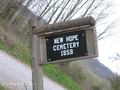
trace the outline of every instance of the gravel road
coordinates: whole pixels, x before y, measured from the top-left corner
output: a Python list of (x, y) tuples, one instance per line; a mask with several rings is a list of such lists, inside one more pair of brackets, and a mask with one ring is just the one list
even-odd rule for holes
[[(4, 52), (5, 51), (0, 50), (0, 84), (1, 84), (6, 87), (10, 88), (12, 90), (32, 90), (32, 80), (31, 71), (31, 67), (18, 60), (15, 59)], [(43, 78), (44, 90), (68, 90), (66, 89), (60, 85), (59, 85), (55, 82), (48, 78), (44, 76)]]

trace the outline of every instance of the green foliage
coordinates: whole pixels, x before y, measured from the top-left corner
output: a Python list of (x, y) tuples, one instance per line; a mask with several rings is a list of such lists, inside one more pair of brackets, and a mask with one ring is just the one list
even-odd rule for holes
[(82, 69), (81, 67), (81, 69), (77, 68), (76, 68), (75, 72), (71, 74), (71, 76), (75, 82), (79, 84), (83, 83), (86, 78), (86, 76), (84, 76)]
[[(91, 13), (87, 13), (90, 9), (91, 8), (95, 8), (93, 11), (99, 7), (95, 7), (98, 6), (101, 7), (99, 5), (102, 4), (102, 7), (105, 6), (102, 1), (104, 0), (100, 0), (100, 2), (99, 3), (97, 1), (92, 2), (90, 3), (86, 2), (86, 4), (85, 4), (81, 7), (80, 3), (82, 2), (80, 0), (76, 0), (76, 2), (75, 3), (71, 2), (71, 5), (69, 10), (67, 6), (68, 5), (70, 4), (66, 4), (71, 0), (64, 0), (63, 4), (58, 2), (58, 4), (56, 1), (56, 5), (54, 2), (53, 6), (51, 6), (50, 2), (46, 2), (41, 0), (40, 5), (38, 2), (37, 6), (43, 5), (41, 6), (44, 6), (44, 4), (49, 7), (45, 7), (48, 9), (40, 9), (42, 10), (39, 16), (37, 17), (42, 18), (44, 18), (44, 15), (46, 18), (46, 14), (48, 15), (47, 20), (48, 22), (46, 23), (50, 23), (52, 21), (55, 23), (56, 22), (69, 20), (74, 16), (78, 9), (79, 12), (84, 5), (91, 6), (91, 7), (87, 8), (89, 9), (84, 11), (86, 12), (81, 13), (81, 17), (92, 15), (92, 13), (92, 11), (89, 12), (91, 12)], [(14, 27), (14, 30), (16, 30), (18, 34), (21, 34), (22, 39), (26, 37), (28, 32), (26, 28), (28, 28), (28, 22), (26, 18), (29, 16), (31, 11), (28, 8), (26, 8), (31, 6), (30, 4), (34, 2), (33, 0), (32, 0), (28, 2), (27, 3), (24, 8), (25, 9), (20, 12), (18, 12), (18, 10), (24, 1), (26, 1), (27, 0), (22, 0), (18, 3), (16, 2), (17, 3), (12, 2), (15, 0), (9, 0), (8, 4), (7, 2), (6, 4), (7, 0), (2, 0), (0, 4), (1, 10), (0, 12), (2, 19), (10, 24)], [(65, 74), (61, 73), (57, 67), (53, 64), (45, 66), (44, 67), (44, 74), (49, 77), (61, 84), (67, 88), (71, 90), (80, 90), (74, 87), (76, 87), (74, 83), (74, 81), (80, 84), (85, 78), (82, 74), (81, 71), (76, 69), (77, 67), (72, 71), (76, 70), (74, 71), (76, 72), (70, 72)], [(22, 42), (16, 43), (10, 41), (12, 40), (8, 36), (4, 35), (2, 40), (0, 37), (0, 48), (4, 50), (10, 54), (21, 60), (30, 65), (31, 65), (30, 56), (30, 52), (29, 48), (30, 46), (29, 44), (25, 44)], [(95, 77), (91, 78), (88, 74), (85, 75), (88, 75), (90, 79), (96, 81), (100, 81)], [(58, 13), (58, 11), (59, 13), (58, 16), (55, 18), (52, 17)], [(61, 5), (63, 7), (61, 11), (60, 12), (59, 11), (59, 6), (61, 9)], [(54, 12), (50, 14), (49, 11), (50, 13), (53, 8), (55, 12)], [(35, 13), (39, 13), (38, 12), (36, 12), (40, 10), (36, 9)], [(56, 7), (54, 9), (54, 6), (57, 6), (58, 5), (57, 9)], [(103, 9), (100, 11), (107, 11)], [(97, 36), (101, 36), (103, 34), (99, 33), (101, 34)], [(102, 12), (102, 14), (106, 13), (104, 12)], [(70, 77), (70, 78), (67, 76), (68, 74)], [(35, 2), (34, 4), (32, 4), (34, 7)], [(68, 66), (68, 63), (65, 64)], [(100, 37), (98, 40), (101, 39)], [(94, 4), (94, 2), (95, 2), (95, 6)], [(66, 9), (67, 11), (67, 12), (65, 11)], [(66, 14), (66, 15), (64, 14), (65, 12)], [(98, 16), (96, 15), (95, 15), (96, 17)], [(100, 18), (99, 16), (98, 20)], [(54, 18), (54, 20), (51, 19)], [(31, 10), (33, 9), (32, 7)], [(1, 22), (1, 17), (0, 20)], [(99, 4), (97, 5), (97, 3)], [(1, 38), (1, 34), (0, 36)], [(103, 36), (102, 38), (104, 38)], [(16, 6), (17, 5), (19, 6)], [(94, 13), (93, 14), (94, 16)], [(70, 82), (72, 83), (69, 83)]]
[[(11, 37), (10, 33), (9, 35), (5, 34), (0, 34), (0, 35), (4, 35), (0, 38), (0, 49), (4, 50), (5, 51), (9, 54), (26, 63), (30, 65), (31, 65), (30, 52), (30, 46), (27, 42), (27, 45), (24, 41), (24, 44), (23, 42), (18, 40), (19, 39), (11, 38)], [(44, 75), (48, 77), (57, 82), (69, 90), (81, 90), (80, 87), (79, 87), (75, 84), (74, 80), (73, 80), (68, 76), (65, 74), (61, 72), (60, 71), (54, 64), (49, 64), (51, 65), (47, 65), (43, 66), (43, 71)], [(16, 41), (11, 40), (13, 39)]]
[[(54, 64), (50, 64), (52, 65), (47, 65), (43, 66), (44, 75), (48, 77), (57, 82), (69, 90), (81, 90), (79, 86), (78, 88), (77, 84), (76, 86), (73, 80), (69, 78), (66, 74), (61, 73), (58, 69)], [(14, 45), (10, 48), (6, 48), (4, 45), (0, 45), (0, 48), (4, 50), (10, 54), (21, 60), (30, 65), (30, 56), (29, 57), (28, 52), (30, 54), (29, 51), (30, 53), (29, 49), (25, 49), (25, 51), (19, 50), (23, 48), (16, 49), (16, 47)], [(14, 51), (16, 50), (16, 54)], [(28, 48), (28, 46), (25, 47)]]
[(48, 64), (50, 65), (45, 65), (43, 66), (44, 74), (45, 75), (53, 80), (57, 82), (68, 89), (69, 90), (81, 90), (79, 86), (78, 88), (77, 84), (76, 86), (73, 80), (68, 76), (65, 74), (61, 72), (60, 71), (55, 65), (56, 64)]
[(2, 90), (2, 87), (0, 83), (0, 90)]
[(110, 80), (111, 86), (114, 90), (120, 90), (120, 76), (116, 73), (114, 77), (112, 78), (107, 78)]
[(113, 61), (115, 61), (120, 60), (120, 54), (116, 53), (115, 56), (111, 57), (108, 58), (111, 59)]
[[(82, 62), (81, 64), (81, 60), (80, 62), (76, 61), (77, 62), (73, 62), (67, 63), (69, 62), (59, 64), (60, 67), (56, 66), (58, 65), (52, 64), (43, 66), (44, 74), (46, 76), (57, 82), (69, 90), (81, 90), (80, 87), (80, 86), (84, 86), (85, 88), (85, 89), (82, 90), (88, 90), (90, 89), (86, 89), (86, 86), (88, 88), (92, 86), (93, 85), (97, 86), (100, 85), (101, 85), (102, 81), (103, 80), (101, 80), (87, 69), (88, 68), (81, 68)], [(1, 33), (0, 36), (0, 47), (1, 49), (6, 51), (7, 53), (12, 55), (18, 59), (23, 61), (24, 62), (30, 65), (31, 65), (30, 52), (30, 45), (28, 43), (20, 41), (18, 38), (12, 38), (13, 35), (14, 37), (14, 35), (3, 33), (0, 32)], [(76, 83), (78, 84), (75, 84)]]
[(83, 83), (86, 78), (86, 76), (84, 76), (82, 69), (82, 67), (75, 67), (78, 65), (75, 64), (71, 65), (69, 64), (73, 62), (65, 62), (63, 63), (59, 63), (58, 66), (59, 70), (67, 75), (78, 84), (81, 85), (79, 84)]
[(30, 54), (30, 52), (29, 45), (23, 44), (21, 43), (17, 44), (11, 43), (10, 45), (10, 41), (8, 39), (4, 39), (4, 40), (3, 42), (0, 38), (1, 45), (0, 43), (0, 47), (2, 50), (6, 50), (5, 51), (18, 59), (22, 60), (23, 61), (27, 64), (31, 65)]
[(92, 90), (100, 90), (100, 87), (98, 86), (92, 86)]
[(9, 90), (5, 88), (4, 88), (0, 83), (0, 90)]

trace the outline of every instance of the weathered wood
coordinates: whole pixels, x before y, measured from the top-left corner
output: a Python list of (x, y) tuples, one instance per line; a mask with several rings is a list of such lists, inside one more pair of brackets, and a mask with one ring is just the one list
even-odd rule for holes
[(44, 37), (40, 37), (40, 41), (41, 45), (40, 44), (41, 50), (40, 48), (41, 53), (40, 57), (41, 55), (41, 60), (39, 64), (43, 65), (42, 64), (43, 62), (47, 62), (47, 57), (46, 52), (47, 54), (46, 49), (46, 39)]
[(86, 26), (81, 26), (70, 28), (59, 30), (54, 31), (50, 32), (43, 33), (35, 34), (38, 35), (40, 37), (45, 36), (49, 36), (53, 35), (58, 34), (69, 32), (71, 32), (71, 30), (76, 31), (79, 29), (83, 29), (91, 27), (90, 25), (84, 25)]
[(40, 52), (40, 40), (38, 36), (37, 35), (33, 35), (33, 28), (37, 27), (37, 21), (33, 20), (30, 20), (29, 22), (30, 36), (30, 43), (31, 49), (30, 47), (31, 51), (31, 57), (32, 71), (32, 78), (33, 86), (33, 90), (43, 90), (43, 77), (42, 66), (38, 64), (39, 62), (40, 59), (41, 61)]
[(94, 33), (93, 31), (94, 37), (94, 44), (95, 42), (94, 46), (95, 50), (95, 55), (99, 56), (97, 55), (99, 55), (98, 51), (98, 47), (97, 38), (97, 33), (96, 35), (97, 31), (96, 33), (96, 27), (93, 28)]
[[(47, 58), (46, 47), (46, 41), (44, 36), (39, 37), (41, 38), (41, 42), (42, 46), (41, 44), (42, 51), (41, 49), (41, 54), (42, 60), (41, 58), (42, 62), (38, 64), (43, 65), (54, 63), (64, 62), (78, 60), (86, 59), (91, 58), (97, 57), (98, 55), (97, 41), (96, 32), (96, 28), (94, 26), (92, 27), (85, 28), (79, 29), (76, 30), (85, 30), (86, 31), (86, 35), (87, 45), (88, 56), (85, 56), (73, 58), (60, 60), (49, 62), (47, 62)], [(73, 31), (72, 29), (71, 31)]]
[(35, 29), (33, 31), (34, 34), (42, 34), (51, 32), (56, 31), (57, 31), (70, 28), (74, 28), (75, 27), (88, 25), (93, 26), (95, 25), (95, 21), (94, 18), (90, 17), (84, 17), (86, 18), (82, 18), (68, 21), (56, 23), (42, 26), (38, 27)]
[[(33, 85), (33, 90), (43, 90), (43, 74), (42, 65), (54, 63), (65, 62), (69, 61), (78, 60), (86, 59), (96, 57), (98, 56), (97, 39), (96, 32), (96, 28), (94, 27), (95, 23), (95, 20), (91, 17), (85, 17), (87, 18), (83, 18), (69, 21), (53, 24), (42, 26), (40, 27), (38, 22), (34, 20), (30, 20), (29, 23), (30, 31), (30, 35), (31, 51), (32, 73), (33, 79), (32, 77)], [(83, 56), (68, 58), (60, 60), (54, 61), (50, 61), (52, 62), (47, 61), (47, 51), (46, 42), (49, 43), (45, 40), (48, 40), (46, 36), (50, 36), (54, 35), (67, 33), (70, 32), (78, 31), (81, 30), (85, 31), (85, 34), (81, 33), (80, 36), (83, 35), (83, 36), (86, 35), (85, 40), (86, 44), (84, 45), (86, 50)], [(78, 41), (81, 43), (82, 43), (82, 41)]]
[(99, 57), (97, 55), (93, 55), (91, 56), (81, 57), (68, 59), (58, 60), (59, 61), (46, 62), (40, 63), (40, 65), (44, 65), (56, 63), (65, 62), (71, 61), (82, 60), (90, 58)]

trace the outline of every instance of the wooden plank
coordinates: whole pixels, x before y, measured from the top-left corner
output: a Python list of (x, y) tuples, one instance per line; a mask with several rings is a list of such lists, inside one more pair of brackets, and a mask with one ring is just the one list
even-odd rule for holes
[(93, 27), (94, 40), (94, 42), (95, 54), (96, 55), (98, 56), (99, 55), (98, 51), (98, 47), (97, 38), (97, 33), (96, 35), (97, 31), (96, 33), (96, 27)]
[(86, 26), (81, 26), (70, 28), (59, 30), (54, 31), (50, 32), (43, 33), (35, 34), (39, 36), (39, 37), (46, 36), (51, 36), (52, 35), (64, 33), (73, 31), (77, 31), (79, 28), (79, 30), (82, 29), (80, 30), (92, 27), (89, 25), (84, 25)]
[(95, 54), (94, 51), (95, 53), (94, 44), (94, 38), (93, 29), (92, 31), (93, 27), (92, 26), (92, 29), (90, 29), (86, 30), (86, 34), (87, 44), (88, 55), (91, 56), (89, 55), (94, 55)]
[(47, 54), (46, 49), (46, 39), (44, 37), (40, 37), (40, 41), (41, 45), (40, 44), (41, 50), (40, 48), (41, 54), (41, 62), (38, 64), (42, 64), (43, 62), (47, 62), (47, 56), (46, 52)]
[(34, 29), (33, 33), (36, 34), (41, 34), (50, 32), (57, 31), (70, 28), (74, 28), (75, 27), (88, 25), (93, 26), (95, 25), (95, 21), (93, 17), (84, 17), (86, 18), (82, 18), (68, 21), (61, 22), (52, 24), (46, 25), (39, 27), (38, 27), (35, 29)]
[(32, 78), (33, 86), (33, 90), (43, 90), (43, 77), (42, 66), (38, 64), (38, 63), (40, 59), (39, 54), (40, 56), (40, 52), (39, 49), (40, 51), (39, 44), (40, 46), (40, 41), (38, 37), (36, 36), (38, 35), (33, 35), (33, 30), (32, 32), (33, 28), (35, 28), (37, 24), (36, 25), (37, 22), (33, 20), (30, 20), (29, 22), (30, 36), (30, 43), (31, 49), (30, 47), (31, 53), (31, 57), (32, 71)]
[(40, 65), (44, 65), (56, 63), (64, 62), (73, 61), (86, 59), (91, 58), (97, 57), (97, 55), (93, 55), (91, 56), (80, 57), (76, 58), (66, 59), (55, 61), (50, 62), (46, 62), (40, 63)]

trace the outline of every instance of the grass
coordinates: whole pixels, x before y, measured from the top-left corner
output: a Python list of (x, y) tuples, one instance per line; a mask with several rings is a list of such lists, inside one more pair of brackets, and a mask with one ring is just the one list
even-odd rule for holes
[(60, 72), (59, 69), (54, 65), (56, 64), (48, 64), (50, 65), (45, 65), (43, 66), (44, 74), (45, 75), (53, 80), (57, 82), (61, 85), (65, 87), (69, 90), (81, 90), (79, 86), (78, 88), (77, 84), (76, 86), (73, 80), (65, 74)]
[[(83, 61), (77, 61), (70, 63), (70, 67), (73, 67), (75, 64), (76, 66), (75, 68), (79, 68), (82, 67), (82, 71), (84, 76), (86, 76), (86, 78), (84, 82), (82, 82), (82, 86), (80, 85), (83, 90), (89, 90), (90, 88), (90, 87), (94, 88), (98, 87), (96, 88), (102, 88), (99, 90), (111, 90), (110, 83), (104, 80), (93, 73), (85, 66), (85, 62)], [(93, 89), (91, 89), (93, 90), (95, 89)], [(77, 66), (78, 65), (78, 67)]]
[[(26, 63), (27, 64), (31, 65), (30, 52), (30, 46), (29, 44), (24, 42), (24, 43), (19, 40), (18, 41), (18, 37), (16, 40), (16, 37), (12, 37), (13, 35), (11, 34), (10, 36), (9, 33), (7, 34), (4, 32), (1, 33), (1, 29), (0, 31), (0, 49), (4, 50), (5, 51), (9, 54), (22, 61)], [(43, 71), (44, 75), (48, 77), (57, 82), (69, 90), (81, 90), (79, 86), (75, 84), (75, 81), (74, 81), (68, 76), (64, 73), (61, 72), (55, 64), (50, 64), (48, 65), (44, 65), (43, 67)], [(91, 82), (92, 80), (96, 83), (100, 82), (98, 78), (96, 76), (89, 72), (89, 70), (85, 69), (84, 72), (84, 74), (86, 74), (88, 82), (87, 80), (86, 83), (89, 84), (89, 83), (90, 82), (90, 84), (93, 84), (93, 82), (91, 83), (90, 80)], [(15, 17), (20, 13), (17, 12), (13, 17), (10, 22), (14, 21)], [(20, 29), (26, 25), (27, 24), (27, 20), (26, 19), (24, 23), (22, 27), (21, 25), (21, 28), (14, 28), (16, 29)], [(19, 34), (21, 34), (19, 30), (15, 30), (18, 31)], [(1, 89), (2, 87), (0, 84), (0, 90), (3, 90)], [(2, 22), (3, 21), (0, 17), (0, 21)], [(23, 16), (22, 19), (25, 19)], [(24, 37), (23, 33), (22, 36), (23, 37)], [(21, 24), (20, 22), (19, 24)], [(84, 90), (86, 90), (85, 88)]]
[(4, 88), (0, 83), (0, 90), (9, 90), (5, 88)]
[[(0, 34), (0, 49), (4, 50), (5, 51), (9, 54), (22, 61), (29, 65), (31, 65), (30, 52), (30, 45), (28, 43), (24, 42), (22, 42), (17, 38), (10, 34), (7, 34), (3, 31), (1, 31)], [(69, 90), (82, 90), (80, 87), (80, 85), (78, 86), (79, 85), (74, 83), (76, 82), (64, 73), (61, 72), (55, 64), (50, 64), (48, 65), (44, 65), (43, 67), (43, 71), (44, 75), (50, 78), (64, 87)], [(82, 73), (83, 71), (83, 74), (87, 77), (85, 81), (83, 83), (82, 81), (82, 86), (84, 86), (86, 88), (84, 90), (88, 90), (90, 89), (86, 89), (87, 87), (90, 88), (87, 86), (91, 84), (92, 85), (97, 86), (101, 85), (102, 82), (103, 81), (91, 72), (90, 71), (88, 68), (84, 67)], [(76, 65), (81, 66), (85, 64), (81, 63), (81, 60), (80, 63), (76, 61), (77, 62), (71, 63), (70, 63), (69, 67), (71, 67), (75, 66), (76, 70), (77, 68), (81, 68), (76, 66)]]
[[(74, 81), (72, 77), (72, 79), (64, 73), (61, 72), (55, 64), (50, 64), (48, 65), (44, 65), (43, 67), (43, 71), (44, 75), (50, 78), (64, 87), (69, 90), (81, 90), (81, 88), (76, 83), (75, 85), (75, 81), (82, 82), (82, 86), (87, 87), (88, 85), (89, 84), (97, 86), (97, 85), (101, 85), (102, 81), (101, 83), (101, 79), (100, 79), (91, 72), (86, 68), (83, 69), (84, 75), (88, 78), (84, 81), (86, 82), (79, 81), (77, 77), (77, 80), (75, 76)], [(0, 29), (0, 49), (4, 50), (5, 51), (9, 54), (22, 61), (29, 65), (31, 65), (30, 52), (30, 46), (29, 44), (25, 42), (20, 42), (22, 41), (18, 39), (18, 36), (17, 38), (12, 34), (8, 33), (7, 35), (6, 32), (2, 31), (2, 33)], [(74, 67), (77, 69), (78, 69), (78, 67)], [(86, 90), (90, 90), (88, 89), (83, 89)], [(74, 65), (69, 66), (71, 67)], [(19, 34), (21, 33), (19, 32), (18, 32)], [(1, 85), (0, 88), (2, 87)], [(17, 12), (16, 14), (18, 14)], [(17, 29), (16, 31), (18, 31)], [(22, 36), (24, 36), (23, 34)], [(76, 63), (78, 63), (77, 61)]]
[(27, 64), (31, 65), (30, 54), (29, 47), (21, 44), (22, 45), (18, 46), (14, 44), (9, 46), (9, 47), (6, 45), (4, 45), (0, 44), (0, 48), (5, 51), (9, 54), (22, 61), (26, 63)]
[(2, 90), (2, 85), (0, 83), (0, 90)]
[[(100, 85), (102, 83), (102, 79), (97, 76), (93, 73), (89, 69), (84, 66), (84, 62), (83, 61), (76, 61), (70, 64), (70, 67), (73, 67), (74, 65), (76, 65), (76, 70), (77, 68), (81, 68), (82, 67), (83, 74), (87, 77), (86, 80), (84, 80), (88, 82), (89, 81), (90, 83), (92, 80), (93, 84), (97, 84)], [(88, 76), (89, 76), (89, 77)], [(87, 80), (88, 80), (88, 81)]]
[[(15, 38), (12, 38), (10, 34), (8, 35), (4, 33), (3, 35), (3, 33), (1, 34), (0, 35), (2, 35), (0, 39), (0, 49), (1, 49), (5, 51), (9, 54), (22, 61), (26, 63), (27, 64), (31, 65), (30, 52), (30, 45), (27, 43), (19, 42), (21, 41)], [(79, 86), (77, 86), (73, 80), (68, 76), (65, 74), (61, 72), (60, 71), (54, 64), (50, 64), (48, 65), (44, 65), (43, 67), (43, 71), (44, 75), (50, 78), (58, 83), (69, 90), (81, 90)]]

